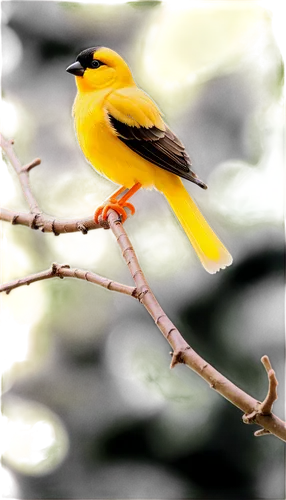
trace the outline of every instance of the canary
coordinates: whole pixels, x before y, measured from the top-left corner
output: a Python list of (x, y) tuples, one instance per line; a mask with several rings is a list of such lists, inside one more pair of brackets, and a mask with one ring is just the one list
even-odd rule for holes
[(115, 209), (121, 216), (123, 221), (127, 218), (126, 209), (134, 213), (134, 208), (128, 200), (140, 188), (154, 188), (163, 193), (186, 233), (205, 269), (212, 274), (232, 263), (231, 255), (210, 227), (183, 185), (181, 178), (191, 181), (204, 189), (208, 188), (191, 169), (191, 161), (182, 143), (164, 122), (160, 111), (152, 99), (142, 90), (138, 88), (127, 64), (119, 54), (108, 48), (98, 46), (81, 51), (75, 62), (65, 70), (75, 76), (77, 93), (73, 107), (73, 114), (78, 142), (86, 158), (97, 171), (121, 187), (94, 213), (97, 223), (101, 215), (106, 220), (109, 208)]

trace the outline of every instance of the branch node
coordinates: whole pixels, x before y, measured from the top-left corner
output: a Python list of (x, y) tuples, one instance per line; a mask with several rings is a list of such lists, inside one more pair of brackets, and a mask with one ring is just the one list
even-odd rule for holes
[[(122, 254), (125, 259), (125, 253), (128, 251), (133, 251), (133, 250), (132, 246), (127, 246), (129, 247), (126, 247), (122, 253)], [(139, 269), (138, 271), (140, 271)], [(129, 262), (130, 264), (130, 261)]]
[(155, 321), (155, 323), (158, 327), (158, 324), (161, 318), (166, 317), (166, 314), (162, 314), (158, 316)]
[(66, 264), (62, 264), (62, 265), (55, 263), (53, 263), (51, 269), (51, 274), (52, 276), (56, 276), (60, 278), (61, 279), (63, 279), (65, 276), (61, 273), (61, 269), (70, 269), (70, 265)]
[(51, 274), (53, 275), (57, 275), (59, 267), (60, 266), (56, 263), (52, 263), (51, 270)]
[[(107, 289), (110, 290), (112, 286), (113, 282), (112, 280), (109, 280), (107, 285)], [(133, 293), (132, 294), (133, 296)]]
[(266, 429), (262, 428), (263, 429), (260, 429), (254, 432), (254, 436), (257, 437), (263, 436), (265, 435), (269, 435), (272, 433)]
[(38, 230), (39, 228), (39, 226), (37, 224), (37, 220), (40, 216), (42, 214), (38, 213), (35, 213), (30, 225), (31, 229)]
[(53, 262), (51, 268), (51, 273), (57, 276), (61, 279), (62, 279), (65, 277), (60, 274), (60, 270), (64, 268), (69, 269), (70, 269), (70, 265), (68, 264), (58, 264), (55, 262)]
[[(141, 269), (137, 269), (139, 270), (136, 270), (134, 274), (133, 273), (132, 277), (135, 281), (136, 276), (139, 274), (141, 274), (142, 276), (143, 273)], [(130, 263), (130, 261), (127, 262)]]
[(172, 354), (172, 360), (170, 366), (171, 369), (175, 367), (178, 364), (184, 364), (185, 362), (184, 358), (185, 356), (185, 351), (191, 348), (188, 346), (182, 349), (176, 350), (172, 353), (169, 354)]
[(172, 332), (177, 330), (176, 327), (172, 327), (167, 333), (166, 338), (168, 339)]
[[(139, 301), (141, 304), (145, 296), (149, 291), (149, 290), (145, 288), (141, 289), (136, 288), (134, 292), (136, 293), (136, 297)], [(135, 294), (134, 295), (135, 297)]]
[(12, 225), (16, 225), (17, 224), (17, 220), (19, 216), (19, 214), (17, 214), (13, 216), (11, 223)]
[(80, 230), (84, 235), (88, 233), (88, 229), (87, 228), (84, 224), (80, 223), (79, 222), (76, 226), (79, 232)]
[[(108, 219), (103, 219), (103, 217), (101, 216), (99, 216), (98, 221), (99, 225), (104, 229), (106, 229), (106, 230), (110, 228), (110, 225)], [(118, 222), (116, 219), (115, 223)]]
[(248, 424), (252, 424), (256, 423), (257, 410), (253, 410), (250, 414), (244, 414), (242, 417), (243, 423)]
[(51, 270), (52, 274), (56, 274), (57, 272), (58, 264), (55, 262), (53, 262), (51, 266)]
[(52, 222), (52, 231), (55, 236), (59, 236), (60, 232), (59, 234), (55, 229), (55, 225), (56, 221), (55, 218)]
[(125, 239), (123, 238), (127, 238), (126, 237), (125, 233), (120, 233), (122, 234), (119, 234), (116, 238), (117, 243), (119, 243), (119, 241), (121, 238)]

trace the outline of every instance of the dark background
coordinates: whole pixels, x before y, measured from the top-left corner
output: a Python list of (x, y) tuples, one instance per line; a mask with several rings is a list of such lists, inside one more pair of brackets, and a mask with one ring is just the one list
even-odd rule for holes
[[(283, 309), (284, 255), (282, 217), (282, 59), (277, 46), (271, 13), (258, 6), (237, 8), (235, 3), (170, 8), (163, 2), (131, 2), (120, 5), (13, 1), (1, 3), (2, 10), (3, 71), (2, 75), (3, 109), (1, 126), (7, 137), (15, 137), (15, 149), (23, 165), (39, 155), (43, 163), (31, 172), (31, 185), (43, 211), (56, 217), (77, 218), (89, 215), (115, 188), (88, 167), (75, 140), (71, 112), (75, 91), (74, 79), (64, 71), (82, 49), (99, 44), (115, 48), (128, 62), (138, 83), (158, 102), (168, 123), (184, 142), (199, 176), (210, 186), (206, 193), (190, 185), (186, 186), (235, 258), (232, 267), (213, 276), (204, 271), (163, 198), (156, 192), (141, 192), (135, 196), (136, 215), (125, 224), (147, 278), (161, 305), (193, 348), (246, 392), (262, 401), (267, 392), (267, 376), (260, 362), (261, 355), (268, 354), (279, 379), (279, 398), (274, 411), (283, 419), (284, 369), (284, 318)], [(7, 343), (4, 349), (3, 408), (7, 440), (4, 454), (6, 497), (34, 499), (42, 498), (255, 499), (284, 499), (284, 444), (274, 437), (253, 438), (254, 427), (242, 425), (241, 412), (219, 396), (183, 365), (169, 371), (169, 347), (145, 311), (135, 300), (74, 280), (53, 280), (16, 290), (2, 300), (3, 331)], [(6, 281), (48, 268), (54, 261), (92, 270), (110, 278), (132, 284), (111, 232), (99, 230), (87, 234), (49, 235), (3, 224), (2, 279)], [(1, 203), (8, 208), (27, 209), (11, 169), (7, 166)]]

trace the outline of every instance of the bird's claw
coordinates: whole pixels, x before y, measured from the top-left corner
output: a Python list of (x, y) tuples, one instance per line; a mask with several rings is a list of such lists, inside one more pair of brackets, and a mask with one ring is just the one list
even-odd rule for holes
[(135, 207), (129, 202), (125, 202), (123, 206), (124, 207), (123, 209), (126, 215), (126, 219), (128, 217), (126, 213), (125, 208), (129, 209), (129, 210), (132, 216), (133, 214), (134, 216), (135, 211)]
[(109, 210), (112, 209), (117, 212), (121, 219), (121, 222), (124, 223), (128, 217), (125, 208), (129, 209), (132, 216), (135, 212), (135, 207), (130, 203), (125, 201), (121, 204), (121, 200), (117, 201), (118, 200), (108, 200), (105, 204), (98, 207), (95, 212), (94, 216), (94, 220), (97, 224), (104, 225), (102, 221), (107, 221), (108, 213)]

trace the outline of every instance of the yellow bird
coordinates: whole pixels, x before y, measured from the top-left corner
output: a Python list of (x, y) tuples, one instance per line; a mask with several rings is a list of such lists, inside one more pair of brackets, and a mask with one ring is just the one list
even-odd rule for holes
[(137, 87), (128, 66), (121, 56), (111, 49), (99, 46), (87, 49), (81, 52), (74, 63), (68, 67), (67, 71), (75, 76), (78, 91), (73, 106), (73, 112), (78, 140), (84, 155), (96, 170), (115, 183), (121, 186), (95, 213), (96, 223), (101, 215), (106, 220), (108, 211), (112, 207), (121, 215), (123, 223), (127, 217), (125, 209), (128, 208), (134, 214), (134, 207), (127, 200), (140, 188), (155, 188), (165, 196), (186, 233), (205, 269), (210, 273), (214, 273), (232, 263), (232, 257), (225, 247), (215, 234), (186, 190), (180, 178), (186, 179), (205, 189), (208, 188), (191, 169), (191, 161), (182, 143), (163, 121), (162, 115), (154, 101), (142, 90)]

